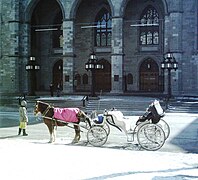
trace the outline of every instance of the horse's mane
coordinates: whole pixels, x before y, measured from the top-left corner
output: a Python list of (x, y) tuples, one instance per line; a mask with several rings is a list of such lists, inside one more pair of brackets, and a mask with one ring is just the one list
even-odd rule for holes
[(51, 105), (45, 102), (40, 101), (36, 101), (36, 105), (38, 106), (39, 110), (43, 112), (44, 111), (49, 107), (53, 108)]
[(35, 102), (38, 104), (43, 104), (49, 106), (49, 104), (45, 102), (41, 101), (40, 102), (39, 100)]

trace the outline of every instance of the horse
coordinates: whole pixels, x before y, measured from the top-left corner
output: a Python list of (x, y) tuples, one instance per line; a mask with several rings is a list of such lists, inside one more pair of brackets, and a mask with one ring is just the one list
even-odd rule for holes
[[(82, 122), (86, 122), (87, 121), (89, 127), (91, 127), (90, 119), (83, 111), (78, 108), (56, 108), (47, 103), (40, 101), (36, 101), (36, 103), (34, 111), (34, 115), (38, 115), (40, 113), (42, 114), (43, 120), (46, 125), (47, 125), (50, 135), (50, 139), (49, 143), (55, 142), (55, 137), (56, 139), (55, 132), (55, 126), (66, 126), (70, 123), (74, 125), (73, 126), (75, 130), (75, 136), (72, 142), (73, 143), (78, 143), (80, 139), (80, 128), (79, 124), (82, 120)], [(64, 120), (60, 120), (58, 119), (54, 116), (57, 111), (63, 111), (65, 110), (69, 111), (74, 110), (74, 111), (70, 113), (73, 113), (73, 116), (75, 115), (76, 121), (75, 123), (71, 123), (71, 121), (65, 122)], [(73, 117), (71, 116), (65, 117), (68, 118)]]

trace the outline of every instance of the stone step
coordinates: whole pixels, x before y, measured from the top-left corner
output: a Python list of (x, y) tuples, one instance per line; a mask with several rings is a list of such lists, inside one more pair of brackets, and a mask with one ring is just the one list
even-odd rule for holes
[(172, 104), (168, 106), (167, 112), (181, 112), (194, 113), (198, 113), (198, 107), (190, 106), (181, 106), (183, 105), (179, 106), (180, 105), (174, 106)]
[(117, 100), (111, 101), (113, 100), (105, 101), (97, 101), (99, 100), (89, 101), (89, 102), (86, 107), (86, 111), (89, 113), (94, 110), (97, 110), (97, 112), (101, 113), (106, 109), (108, 110), (114, 108), (120, 111), (125, 115), (127, 116), (132, 115), (141, 115), (145, 112), (147, 107), (149, 106), (150, 102), (146, 102), (140, 101), (133, 102), (126, 99), (127, 100)]
[[(89, 101), (86, 107), (86, 111), (89, 113), (94, 110), (96, 110), (101, 113), (106, 109), (108, 110), (112, 108), (116, 108), (118, 110), (123, 111), (121, 112), (125, 115), (141, 115), (145, 112), (147, 107), (148, 107), (151, 102), (152, 101), (131, 101), (128, 99), (117, 100), (113, 100), (109, 99), (109, 101), (100, 100), (100, 101), (95, 100)], [(165, 103), (162, 101), (160, 101), (160, 103), (163, 109), (167, 112), (183, 112), (194, 113), (198, 113), (198, 103), (196, 102), (170, 102), (167, 110)]]

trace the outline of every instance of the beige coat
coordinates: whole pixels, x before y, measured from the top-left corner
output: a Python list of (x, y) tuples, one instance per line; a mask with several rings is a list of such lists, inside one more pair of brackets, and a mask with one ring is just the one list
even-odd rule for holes
[(22, 105), (19, 109), (19, 121), (22, 122), (28, 122), (27, 110), (26, 107), (22, 107)]

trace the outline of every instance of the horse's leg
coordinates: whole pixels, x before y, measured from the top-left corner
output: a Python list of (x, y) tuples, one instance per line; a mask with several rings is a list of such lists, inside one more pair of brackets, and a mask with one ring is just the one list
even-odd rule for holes
[(52, 125), (48, 126), (48, 127), (50, 135), (50, 138), (49, 143), (55, 142), (54, 141), (53, 135), (54, 131), (53, 133), (54, 130)]
[(51, 120), (45, 119), (44, 120), (44, 121), (47, 126), (49, 131), (50, 137), (49, 143), (55, 142), (54, 141), (54, 137), (53, 139), (54, 134), (53, 136), (54, 132), (54, 125), (53, 125)]
[(56, 126), (52, 123), (51, 126), (50, 130), (51, 129), (50, 139), (50, 143), (55, 142), (56, 136), (56, 131), (54, 127)]
[(53, 142), (55, 142), (56, 138), (56, 132), (57, 126), (56, 129), (53, 125), (52, 137), (53, 135)]
[(80, 127), (78, 125), (74, 125), (75, 132), (75, 136), (72, 142), (73, 143), (78, 143), (80, 139)]

